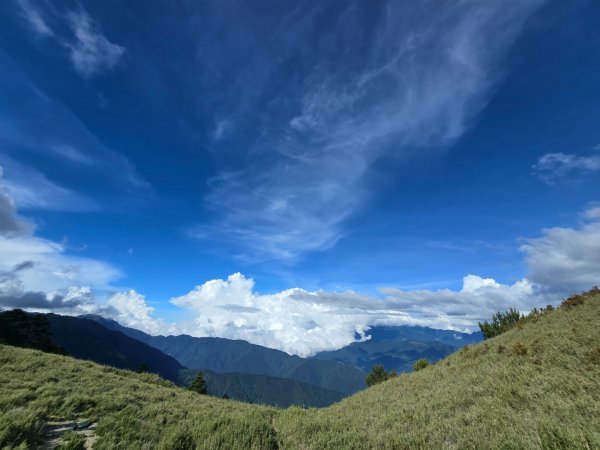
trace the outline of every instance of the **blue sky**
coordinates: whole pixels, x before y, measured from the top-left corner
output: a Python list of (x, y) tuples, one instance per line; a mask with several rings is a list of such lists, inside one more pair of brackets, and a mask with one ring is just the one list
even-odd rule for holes
[[(465, 330), (497, 308), (515, 304), (525, 309), (542, 301), (555, 301), (571, 289), (583, 289), (600, 276), (597, 202), (600, 198), (600, 30), (600, 7), (592, 1), (440, 2), (243, 1), (119, 2), (12, 0), (0, 4), (0, 162), (5, 210), (2, 214), (5, 291), (5, 306), (13, 306), (28, 292), (42, 293), (50, 303), (47, 309), (79, 312), (60, 303), (68, 300), (110, 311), (125, 322), (156, 332), (176, 331), (241, 338), (302, 354), (312, 353), (332, 319), (322, 318), (295, 309), (299, 296), (317, 311), (344, 302), (344, 314), (376, 314), (377, 319), (351, 319), (339, 324), (344, 344), (369, 326), (380, 323), (420, 323)], [(515, 283), (529, 283), (527, 295), (505, 294), (482, 305), (490, 290), (514, 289)], [(481, 297), (463, 299), (469, 273), (478, 277)], [(265, 314), (271, 300), (282, 307), (282, 317)], [(315, 338), (293, 346), (309, 329)], [(398, 300), (402, 318), (389, 312)], [(85, 292), (86, 301), (71, 300), (76, 292)], [(209, 293), (196, 288), (218, 286)], [(296, 331), (283, 337), (286, 326)]]

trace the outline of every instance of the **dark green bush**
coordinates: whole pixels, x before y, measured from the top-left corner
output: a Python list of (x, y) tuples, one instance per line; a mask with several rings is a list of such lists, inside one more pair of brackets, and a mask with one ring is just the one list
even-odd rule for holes
[(492, 318), (491, 323), (487, 321), (478, 324), (485, 339), (493, 338), (503, 333), (511, 328), (520, 321), (522, 317), (519, 311), (513, 308), (511, 308), (504, 312), (496, 312)]
[(205, 395), (207, 394), (207, 389), (203, 374), (200, 370), (196, 376), (196, 377), (192, 383), (189, 387), (189, 390)]
[(366, 379), (366, 383), (369, 387), (383, 382), (391, 378), (396, 378), (397, 374), (395, 370), (391, 370), (389, 374), (383, 366), (378, 364), (378, 365), (373, 366)]
[(418, 359), (413, 366), (414, 371), (419, 371), (429, 366), (431, 364), (425, 359)]

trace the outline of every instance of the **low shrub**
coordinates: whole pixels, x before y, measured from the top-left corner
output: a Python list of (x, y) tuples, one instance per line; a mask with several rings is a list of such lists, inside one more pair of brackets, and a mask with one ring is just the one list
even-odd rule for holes
[(389, 379), (397, 377), (397, 372), (394, 370), (387, 372), (383, 365), (377, 364), (371, 370), (365, 380), (368, 387), (370, 387), (376, 384), (379, 384)]
[(419, 371), (429, 366), (431, 364), (425, 359), (418, 359), (413, 366), (414, 371)]
[(597, 286), (591, 287), (591, 289), (580, 294), (576, 294), (567, 298), (561, 303), (560, 308), (570, 308), (582, 305), (588, 298), (596, 296), (600, 296), (600, 290)]
[(519, 342), (518, 342), (513, 345), (512, 350), (514, 354), (519, 356), (523, 356), (527, 355), (528, 349), (527, 351), (527, 347), (523, 344)]
[(600, 347), (596, 347), (587, 353), (586, 356), (587, 362), (589, 362), (595, 364), (600, 364)]

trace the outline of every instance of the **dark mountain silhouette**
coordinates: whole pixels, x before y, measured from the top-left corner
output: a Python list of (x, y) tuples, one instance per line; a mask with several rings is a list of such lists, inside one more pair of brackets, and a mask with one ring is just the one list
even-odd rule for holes
[(43, 351), (58, 352), (51, 350), (56, 349), (78, 359), (90, 360), (105, 365), (136, 371), (142, 369), (151, 373), (155, 373), (168, 380), (179, 383), (179, 371), (185, 368), (173, 358), (146, 344), (115, 330), (109, 329), (95, 321), (79, 317), (64, 316), (55, 314), (40, 314), (28, 313), (18, 310), (0, 312), (0, 336), (8, 336), (4, 343), (16, 346), (35, 348)]

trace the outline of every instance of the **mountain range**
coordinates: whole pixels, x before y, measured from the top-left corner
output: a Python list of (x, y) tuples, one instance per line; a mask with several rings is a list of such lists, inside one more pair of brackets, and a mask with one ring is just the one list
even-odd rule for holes
[[(419, 327), (376, 327), (370, 331), (370, 340), (357, 342), (338, 350), (320, 353), (310, 358), (303, 358), (243, 341), (209, 337), (175, 336), (152, 336), (136, 329), (122, 326), (118, 322), (95, 315), (73, 317), (54, 314), (37, 314), (14, 310), (0, 313), (0, 341), (8, 344), (41, 349), (132, 371), (149, 371), (177, 384), (189, 385), (198, 371), (203, 371), (209, 395), (223, 396), (247, 402), (268, 404), (283, 407), (294, 405), (313, 407), (327, 406), (365, 388), (366, 373), (376, 364), (381, 364), (388, 370), (394, 369), (399, 372), (410, 371), (415, 361), (424, 358), (433, 363), (455, 351), (460, 345), (481, 340), (481, 336)], [(409, 338), (429, 339), (424, 342)]]
[(22, 312), (18, 313), (23, 329), (5, 328), (6, 320), (0, 317), (0, 448), (40, 448), (49, 445), (48, 428), (57, 425), (78, 425), (63, 435), (63, 448), (84, 448), (86, 442), (103, 449), (124, 448), (188, 449), (199, 448), (245, 449), (404, 448), (486, 448), (585, 449), (600, 448), (600, 295), (598, 289), (568, 298), (559, 307), (536, 310), (496, 336), (456, 352), (436, 364), (384, 381), (325, 408), (277, 408), (216, 398), (184, 389), (153, 374), (141, 374), (78, 360), (68, 356), (14, 347), (15, 339), (21, 336), (28, 345), (49, 344), (44, 337), (43, 315), (33, 315), (36, 324), (23, 323)]

